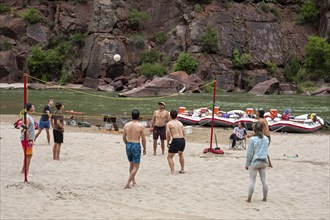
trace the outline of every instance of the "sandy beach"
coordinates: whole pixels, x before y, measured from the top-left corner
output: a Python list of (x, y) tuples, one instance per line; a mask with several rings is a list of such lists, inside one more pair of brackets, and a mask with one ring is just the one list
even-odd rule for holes
[[(142, 156), (140, 169), (136, 180), (138, 185), (131, 189), (123, 189), (128, 177), (128, 163), (123, 142), (120, 133), (101, 131), (94, 127), (90, 128), (67, 127), (62, 148), (60, 161), (52, 161), (52, 147), (47, 144), (45, 130), (36, 143), (30, 169), (33, 176), (29, 177), (29, 183), (24, 183), (24, 177), (20, 172), (23, 161), (23, 152), (19, 140), (20, 132), (12, 126), (17, 116), (0, 115), (1, 195), (0, 219), (329, 219), (330, 213), (329, 186), (330, 188), (329, 157), (330, 137), (328, 133), (302, 134), (271, 133), (272, 141), (269, 151), (274, 168), (267, 170), (269, 189), (268, 202), (262, 202), (261, 184), (258, 177), (252, 203), (246, 203), (249, 173), (244, 169), (246, 150), (228, 150), (228, 139), (231, 129), (226, 130), (219, 128), (215, 129), (220, 147), (225, 150), (225, 155), (203, 154), (202, 150), (209, 145), (209, 128), (194, 127), (192, 134), (187, 135), (187, 144), (185, 152), (186, 173), (171, 176), (166, 157), (160, 154), (160, 147), (156, 156), (152, 156), (152, 144), (147, 137), (147, 154)], [(178, 155), (174, 157), (176, 167), (179, 171)], [(298, 154), (298, 158), (289, 157)]]

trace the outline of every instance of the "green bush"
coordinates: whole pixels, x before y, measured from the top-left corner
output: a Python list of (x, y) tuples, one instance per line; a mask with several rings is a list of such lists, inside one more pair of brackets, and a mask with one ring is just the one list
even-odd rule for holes
[(40, 11), (38, 9), (34, 8), (32, 8), (28, 9), (25, 13), (22, 13), (22, 17), (31, 24), (33, 24), (41, 22), (45, 19), (44, 18)]
[(270, 11), (272, 13), (277, 17), (281, 16), (280, 15), (280, 9), (276, 8), (271, 8)]
[(74, 78), (72, 74), (73, 73), (67, 72), (69, 71), (62, 70), (61, 72), (61, 76), (59, 81), (61, 85), (62, 84), (66, 84), (72, 82), (72, 81)]
[(284, 74), (285, 78), (289, 81), (294, 81), (295, 78), (301, 68), (301, 66), (300, 62), (296, 56), (295, 55), (291, 55), (289, 59), (287, 64), (285, 65), (284, 70)]
[(141, 49), (144, 48), (145, 44), (144, 40), (145, 40), (143, 36), (141, 35), (136, 34), (131, 36), (130, 37), (128, 40), (128, 41), (133, 47)]
[(147, 21), (149, 18), (149, 17), (148, 13), (144, 12), (141, 12), (135, 9), (131, 10), (133, 11), (130, 11), (128, 18), (131, 24), (131, 27), (136, 30), (141, 28), (143, 22)]
[(218, 49), (218, 42), (217, 33), (215, 29), (209, 25), (208, 25), (205, 32), (202, 34), (201, 39), (203, 50), (207, 52), (208, 53), (213, 53), (217, 51)]
[(316, 5), (314, 1), (313, 0), (309, 0), (305, 2), (302, 7), (299, 14), (298, 19), (299, 20), (303, 22), (308, 22), (313, 21), (317, 18), (319, 14), (319, 10)]
[(270, 8), (269, 4), (265, 3), (265, 1), (261, 1), (260, 5), (257, 7), (260, 7), (261, 10), (266, 13), (269, 13), (271, 8)]
[(303, 93), (307, 91), (314, 91), (315, 89), (315, 83), (311, 81), (308, 81), (304, 80), (306, 81), (302, 81), (298, 83), (297, 84), (297, 92), (299, 93)]
[(323, 38), (316, 36), (311, 36), (309, 37), (308, 38), (308, 43), (306, 47), (305, 48), (305, 61), (304, 66), (309, 73), (309, 76), (313, 79), (317, 80), (319, 79), (323, 79), (328, 82), (330, 79), (329, 75), (330, 67), (330, 45), (325, 38)]
[(165, 33), (163, 32), (159, 32), (152, 36), (152, 39), (156, 44), (161, 45), (162, 45), (166, 42), (167, 38)]
[(75, 33), (71, 35), (70, 34), (70, 38), (71, 42), (80, 46), (83, 46), (85, 42), (86, 35), (78, 32), (79, 33)]
[(232, 61), (234, 65), (236, 68), (240, 68), (240, 69), (245, 67), (245, 66), (249, 64), (251, 56), (250, 55), (246, 53), (240, 54), (240, 53), (236, 47), (233, 51), (233, 56)]
[(10, 7), (3, 3), (0, 3), (0, 14), (4, 14), (8, 12), (10, 12)]
[(41, 78), (49, 80), (55, 77), (59, 78), (60, 74), (62, 65), (65, 57), (60, 54), (59, 51), (55, 49), (43, 50), (37, 45), (32, 48), (32, 53), (27, 59), (27, 64), (31, 75), (37, 77), (37, 78)]
[(145, 52), (141, 54), (140, 62), (143, 64), (144, 63), (149, 63), (153, 64), (159, 61), (160, 56), (160, 52), (157, 50), (152, 50)]
[(201, 5), (197, 3), (197, 4), (194, 5), (194, 11), (198, 13), (202, 13), (203, 11), (203, 9)]
[(277, 65), (273, 63), (270, 61), (268, 61), (266, 65), (267, 65), (267, 69), (269, 73), (274, 74), (275, 73), (277, 69)]
[(164, 67), (157, 63), (153, 64), (149, 63), (144, 63), (140, 66), (140, 70), (141, 74), (149, 78), (151, 78), (155, 76), (163, 76), (167, 74), (167, 71)]
[(173, 67), (173, 71), (184, 71), (188, 73), (188, 74), (192, 74), (197, 68), (198, 63), (196, 59), (191, 56), (187, 53), (181, 53), (178, 59), (174, 65)]

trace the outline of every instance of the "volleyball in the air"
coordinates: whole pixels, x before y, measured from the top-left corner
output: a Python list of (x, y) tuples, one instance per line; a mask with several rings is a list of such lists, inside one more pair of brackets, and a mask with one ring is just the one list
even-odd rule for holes
[(119, 54), (115, 54), (113, 57), (113, 58), (116, 62), (120, 61), (121, 57)]

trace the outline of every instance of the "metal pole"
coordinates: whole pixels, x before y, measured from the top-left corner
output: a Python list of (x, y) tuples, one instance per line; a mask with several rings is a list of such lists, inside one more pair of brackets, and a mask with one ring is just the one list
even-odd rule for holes
[[(27, 182), (28, 182), (27, 177), (27, 153), (26, 155), (27, 148), (26, 144), (28, 144), (27, 141), (27, 131), (25, 128), (24, 135), (24, 167), (24, 177), (25, 177), (24, 181)], [(24, 73), (24, 110), (25, 108), (24, 115), (24, 125), (26, 125), (27, 121), (26, 115), (27, 115), (26, 109), (27, 99), (27, 73)]]
[(215, 105), (216, 89), (216, 80), (214, 80), (214, 85), (213, 100), (212, 115), (211, 129), (210, 144), (210, 152), (212, 149), (212, 143), (213, 137), (214, 121), (214, 111)]

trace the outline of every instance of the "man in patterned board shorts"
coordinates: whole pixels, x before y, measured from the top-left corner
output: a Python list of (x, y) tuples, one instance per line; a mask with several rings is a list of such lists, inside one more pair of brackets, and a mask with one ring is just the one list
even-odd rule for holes
[(153, 132), (153, 145), (154, 155), (156, 155), (157, 142), (158, 138), (159, 137), (160, 137), (161, 143), (162, 156), (163, 154), (164, 156), (165, 146), (164, 142), (166, 138), (166, 121), (169, 121), (170, 119), (168, 111), (165, 110), (165, 103), (163, 102), (159, 102), (159, 110), (154, 111), (153, 117), (151, 121), (150, 132)]
[(141, 155), (141, 149), (140, 140), (141, 140), (143, 148), (143, 155), (147, 154), (146, 153), (146, 140), (144, 132), (144, 126), (139, 122), (140, 114), (138, 110), (133, 110), (132, 113), (132, 121), (129, 122), (124, 125), (123, 132), (123, 140), (126, 146), (126, 153), (128, 160), (130, 164), (129, 171), (129, 177), (127, 183), (124, 188), (126, 188), (124, 189), (130, 188), (130, 184), (132, 181), (132, 186), (136, 185), (135, 177), (139, 168), (140, 161)]

